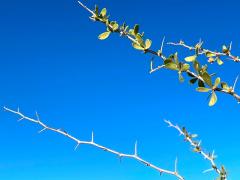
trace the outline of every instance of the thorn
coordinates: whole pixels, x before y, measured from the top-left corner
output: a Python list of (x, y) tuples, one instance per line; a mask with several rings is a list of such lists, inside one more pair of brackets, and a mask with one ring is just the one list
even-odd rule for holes
[(215, 170), (212, 168), (210, 169), (204, 170), (203, 173), (205, 173)]
[(153, 68), (153, 57), (150, 62), (150, 74), (152, 72)]
[(165, 40), (165, 36), (164, 35), (161, 45), (161, 49), (160, 47), (161, 54), (163, 52), (163, 48)]
[(74, 151), (76, 151), (80, 144), (80, 142), (78, 142), (74, 149)]
[(238, 75), (235, 80), (233, 87), (233, 91), (235, 91), (235, 89), (237, 82), (239, 78), (239, 75)]
[(177, 166), (178, 160), (176, 156), (175, 163), (175, 172), (177, 172)]
[(122, 158), (123, 158), (121, 154), (119, 154), (119, 158), (120, 164), (122, 162)]
[(22, 121), (24, 118), (23, 116), (22, 118), (18, 119), (18, 122)]
[(232, 47), (232, 42), (231, 40), (229, 47), (229, 51), (231, 51)]
[(48, 128), (44, 128), (37, 133), (41, 133), (47, 129)]
[(19, 114), (20, 112), (20, 108), (18, 106), (17, 111)]
[(35, 112), (37, 120), (40, 121), (39, 115), (38, 115), (37, 111)]
[(134, 155), (137, 156), (137, 152), (138, 154), (137, 149), (137, 140), (135, 143)]
[(201, 144), (201, 139), (198, 144), (199, 147)]
[(94, 140), (94, 132), (92, 130), (92, 137), (91, 141), (93, 144)]

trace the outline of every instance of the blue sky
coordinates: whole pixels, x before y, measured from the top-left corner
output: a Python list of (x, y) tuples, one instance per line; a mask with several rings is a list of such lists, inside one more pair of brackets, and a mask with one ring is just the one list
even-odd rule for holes
[[(91, 22), (88, 18), (89, 14), (79, 7), (76, 1), (62, 0), (40, 1), (18, 0), (5, 1), (1, 0), (0, 13), (1, 27), (0, 34), (0, 80), (1, 84), (0, 97), (0, 105), (15, 108), (19, 107), (26, 114), (33, 117), (37, 110), (42, 120), (51, 126), (63, 128), (77, 137), (85, 140), (90, 139), (91, 131), (94, 130), (97, 142), (123, 152), (133, 152), (135, 140), (139, 141), (139, 152), (142, 157), (164, 168), (173, 169), (175, 157), (179, 158), (179, 170), (186, 179), (202, 180), (215, 178), (215, 173), (202, 174), (202, 171), (209, 168), (209, 164), (196, 154), (192, 153), (190, 148), (182, 139), (174, 129), (168, 129), (163, 120), (168, 119), (175, 123), (185, 126), (192, 132), (199, 134), (205, 148), (210, 151), (214, 149), (218, 157), (217, 163), (225, 165), (229, 173), (229, 179), (238, 179), (240, 170), (239, 121), (239, 106), (232, 98), (225, 95), (219, 95), (219, 101), (216, 106), (211, 108), (207, 106), (207, 95), (195, 92), (195, 87), (191, 87), (187, 81), (182, 84), (178, 82), (177, 76), (174, 72), (163, 70), (151, 75), (148, 74), (150, 56), (142, 54), (131, 47), (130, 42), (115, 35), (104, 41), (98, 41), (97, 36), (104, 31), (104, 26)], [(21, 179), (30, 180), (73, 180), (77, 179), (94, 180), (142, 180), (146, 179), (157, 180), (171, 180), (176, 178), (165, 175), (160, 177), (158, 173), (132, 160), (125, 159), (122, 163), (113, 155), (103, 152), (91, 147), (83, 146), (74, 152), (74, 143), (56, 134), (49, 132), (38, 135), (38, 127), (28, 122), (16, 122), (17, 116), (1, 111), (0, 116), (1, 123), (0, 130), (0, 179), (15, 180)], [(136, 23), (140, 24), (141, 30), (145, 31), (146, 36), (153, 40), (153, 48), (159, 48), (162, 38), (166, 36), (166, 41), (178, 41), (182, 38), (186, 43), (195, 44), (201, 37), (205, 42), (205, 46), (211, 49), (220, 49), (222, 44), (227, 44), (233, 40), (233, 51), (236, 55), (240, 46), (238, 14), (239, 2), (234, 0), (224, 1), (208, 1), (172, 0), (166, 1), (142, 0), (126, 1), (95, 0), (90, 2), (85, 2), (90, 8), (99, 3), (99, 7), (107, 7), (112, 17), (120, 22), (125, 21), (132, 26)], [(239, 65), (228, 60), (222, 67), (211, 65), (210, 71), (219, 73), (223, 80), (232, 83), (240, 71)], [(192, 54), (182, 49), (166, 46), (164, 50), (167, 55), (178, 50), (181, 58)]]

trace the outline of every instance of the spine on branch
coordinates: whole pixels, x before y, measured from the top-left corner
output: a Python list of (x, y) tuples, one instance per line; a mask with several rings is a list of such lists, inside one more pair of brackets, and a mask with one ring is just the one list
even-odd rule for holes
[(31, 118), (26, 116), (22, 113), (21, 113), (19, 109), (16, 111), (6, 107), (4, 107), (4, 110), (11, 113), (15, 114), (19, 116), (19, 121), (25, 120), (37, 124), (41, 127), (41, 130), (38, 132), (41, 133), (48, 130), (62, 135), (76, 143), (74, 150), (78, 149), (80, 145), (89, 145), (97, 148), (115, 155), (120, 158), (120, 160), (123, 158), (128, 158), (133, 159), (157, 171), (162, 175), (162, 174), (166, 174), (174, 176), (179, 180), (184, 180), (184, 177), (180, 175), (178, 171), (177, 170), (177, 160), (175, 163), (175, 168), (174, 170), (170, 170), (162, 168), (156, 165), (155, 165), (139, 156), (137, 142), (135, 143), (134, 148), (134, 152), (131, 154), (123, 153), (112, 149), (102, 145), (95, 142), (94, 137), (94, 133), (92, 132), (91, 140), (89, 141), (85, 140), (81, 140), (73, 136), (67, 132), (63, 130), (58, 128), (54, 128), (47, 125), (41, 121), (38, 114), (36, 112), (36, 119)]

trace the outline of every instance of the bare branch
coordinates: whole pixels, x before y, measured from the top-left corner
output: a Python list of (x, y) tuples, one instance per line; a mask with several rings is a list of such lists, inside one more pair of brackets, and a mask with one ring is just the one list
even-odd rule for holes
[(47, 130), (49, 130), (55, 132), (64, 136), (72, 140), (78, 144), (75, 146), (75, 150), (80, 146), (78, 145), (83, 145), (83, 144), (92, 146), (105, 151), (116, 155), (121, 158), (127, 158), (134, 159), (147, 166), (161, 173), (162, 174), (163, 173), (175, 176), (176, 178), (180, 180), (184, 180), (184, 179), (178, 172), (164, 169), (157, 166), (141, 158), (137, 153), (137, 142), (135, 143), (135, 147), (134, 154), (128, 154), (122, 153), (104, 146), (99, 144), (94, 141), (94, 136), (92, 132), (92, 137), (91, 141), (88, 141), (80, 140), (77, 138), (60, 129), (53, 128), (48, 126), (45, 124), (40, 120), (36, 120), (32, 118), (28, 117), (24, 115), (20, 112), (19, 111), (15, 111), (6, 107), (4, 107), (4, 110), (12, 113), (17, 115), (26, 120), (37, 124), (43, 128), (44, 129), (40, 131)]

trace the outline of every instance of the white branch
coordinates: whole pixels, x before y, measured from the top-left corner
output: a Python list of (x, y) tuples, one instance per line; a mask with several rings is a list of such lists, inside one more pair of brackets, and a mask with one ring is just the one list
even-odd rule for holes
[[(170, 127), (171, 127), (177, 130), (180, 134), (184, 136), (186, 141), (189, 142), (192, 147), (197, 148), (198, 148), (198, 153), (202, 155), (204, 159), (207, 159), (211, 164), (212, 169), (216, 171), (217, 173), (217, 174), (221, 175), (221, 171), (216, 164), (214, 160), (215, 160), (214, 150), (212, 155), (210, 155), (202, 150), (202, 148), (199, 149), (201, 143), (201, 141), (198, 143), (197, 143), (190, 137), (185, 135), (184, 131), (177, 125), (173, 125), (170, 121), (166, 120), (165, 121), (169, 126)], [(226, 176), (224, 180), (227, 180)]]
[(64, 136), (72, 140), (77, 143), (77, 144), (74, 149), (76, 150), (79, 146), (83, 144), (92, 146), (105, 151), (116, 155), (121, 158), (129, 158), (134, 159), (147, 166), (155, 170), (156, 170), (162, 174), (164, 173), (167, 174), (175, 176), (176, 178), (180, 180), (184, 180), (184, 179), (178, 172), (164, 169), (153, 164), (141, 158), (137, 153), (137, 141), (135, 144), (135, 149), (134, 154), (128, 154), (122, 153), (104, 146), (96, 143), (95, 141), (94, 143), (94, 135), (92, 131), (92, 137), (91, 141), (86, 141), (78, 139), (75, 137), (60, 129), (53, 128), (48, 126), (45, 124), (40, 120), (38, 114), (37, 117), (38, 119), (36, 120), (32, 118), (26, 116), (19, 111), (15, 111), (6, 107), (4, 107), (4, 110), (10, 112), (19, 116), (23, 119), (37, 124), (43, 128), (40, 132), (44, 131), (45, 130), (49, 130), (55, 132)]

